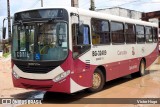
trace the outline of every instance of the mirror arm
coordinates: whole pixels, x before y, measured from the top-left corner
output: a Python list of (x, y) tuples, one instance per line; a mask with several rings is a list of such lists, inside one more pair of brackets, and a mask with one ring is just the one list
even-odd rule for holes
[(6, 27), (4, 27), (4, 23), (6, 19), (7, 21), (7, 18), (4, 18), (3, 21), (2, 34), (4, 40), (6, 37)]

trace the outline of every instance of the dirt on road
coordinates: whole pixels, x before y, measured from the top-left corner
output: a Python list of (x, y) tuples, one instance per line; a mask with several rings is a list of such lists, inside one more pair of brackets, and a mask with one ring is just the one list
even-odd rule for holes
[(12, 83), (11, 68), (11, 58), (9, 57), (7, 58), (1, 58), (0, 61), (0, 98), (14, 98), (15, 96), (15, 95), (26, 92), (31, 91), (31, 90), (22, 89), (18, 88), (14, 88)]

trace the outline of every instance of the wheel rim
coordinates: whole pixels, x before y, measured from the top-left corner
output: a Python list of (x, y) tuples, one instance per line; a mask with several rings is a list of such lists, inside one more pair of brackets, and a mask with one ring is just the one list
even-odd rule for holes
[(93, 76), (93, 88), (96, 89), (100, 86), (101, 82), (101, 78), (100, 74), (96, 73), (94, 73)]
[(141, 63), (141, 74), (143, 75), (145, 72), (145, 67), (144, 63)]

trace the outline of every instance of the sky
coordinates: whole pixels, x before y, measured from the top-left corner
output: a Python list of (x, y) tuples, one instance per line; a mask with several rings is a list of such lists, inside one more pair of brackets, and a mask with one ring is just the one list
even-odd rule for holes
[[(160, 0), (95, 0), (95, 5), (96, 9), (101, 9), (105, 8), (118, 7), (116, 6), (129, 9), (143, 12), (147, 12), (156, 11), (160, 10)], [(17, 11), (22, 10), (34, 8), (37, 8), (41, 6), (41, 0), (10, 0), (10, 4), (11, 16)], [(70, 6), (71, 4), (71, 0), (43, 0), (44, 7), (49, 6), (49, 7), (60, 6)], [(7, 0), (0, 0), (0, 36), (2, 35), (1, 31), (3, 20), (6, 16), (7, 18)], [(79, 0), (79, 8), (88, 9), (89, 9), (90, 5), (90, 0)], [(6, 26), (7, 22), (7, 20), (5, 24)]]

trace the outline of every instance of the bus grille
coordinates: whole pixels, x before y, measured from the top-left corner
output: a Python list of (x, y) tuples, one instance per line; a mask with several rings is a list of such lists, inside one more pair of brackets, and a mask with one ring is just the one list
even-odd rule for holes
[(45, 85), (47, 86), (39, 85), (34, 85), (26, 84), (22, 83), (22, 85), (26, 88), (31, 89), (35, 89), (39, 90), (37, 89), (42, 90), (48, 90), (53, 86), (51, 85)]
[(27, 66), (21, 65), (17, 65), (18, 68), (24, 72), (29, 73), (37, 73), (42, 74), (47, 73), (56, 68), (55, 66), (44, 66), (46, 67), (40, 66)]

